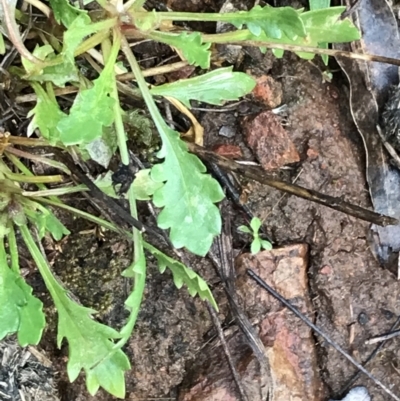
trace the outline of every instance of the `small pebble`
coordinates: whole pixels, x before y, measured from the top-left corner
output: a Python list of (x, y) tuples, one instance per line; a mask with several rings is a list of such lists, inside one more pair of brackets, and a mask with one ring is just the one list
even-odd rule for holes
[(369, 321), (369, 317), (365, 312), (361, 312), (358, 316), (357, 321), (358, 319), (358, 323), (362, 326), (366, 325)]
[(392, 311), (384, 309), (381, 309), (381, 313), (382, 312), (384, 317), (388, 320), (389, 320), (393, 319), (394, 315), (394, 313)]
[[(371, 401), (371, 398), (366, 388), (362, 386), (357, 386), (359, 387), (355, 387), (349, 391), (347, 395), (341, 400), (340, 401)], [(329, 401), (338, 401), (340, 400), (334, 400), (330, 399)]]
[(232, 138), (236, 135), (236, 131), (235, 127), (229, 125), (225, 125), (224, 127), (223, 125), (219, 131), (219, 135), (228, 138)]

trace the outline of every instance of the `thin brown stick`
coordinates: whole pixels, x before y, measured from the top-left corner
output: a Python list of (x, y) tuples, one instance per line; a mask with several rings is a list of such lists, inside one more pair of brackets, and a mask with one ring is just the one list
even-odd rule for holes
[(387, 334), (374, 337), (366, 341), (365, 340), (365, 344), (374, 344), (379, 342), (386, 341), (393, 338), (400, 336), (400, 330), (398, 330)]
[(238, 373), (235, 366), (228, 346), (226, 342), (222, 328), (216, 312), (209, 302), (206, 300), (206, 305), (212, 319), (214, 325), (217, 330), (219, 339), (220, 339), (226, 358), (234, 380), (238, 390), (240, 399), (242, 401), (249, 401), (245, 393)]
[(216, 154), (192, 143), (187, 143), (189, 150), (209, 162), (214, 163), (221, 167), (238, 173), (245, 177), (256, 181), (282, 191), (325, 206), (379, 226), (396, 225), (400, 222), (395, 218), (380, 214), (362, 207), (347, 202), (340, 198), (323, 194), (317, 191), (279, 180), (273, 177), (260, 168), (252, 166), (243, 166), (236, 162), (223, 157)]
[(305, 52), (312, 53), (320, 55), (327, 55), (337, 57), (342, 57), (360, 60), (378, 62), (400, 66), (400, 59), (376, 55), (372, 54), (358, 53), (347, 51), (328, 49), (323, 49), (314, 47), (284, 44), (278, 44), (273, 42), (263, 41), (257, 41), (245, 40), (243, 41), (224, 42), (224, 44), (244, 46), (263, 47), (274, 49), (278, 49), (290, 51), (295, 52)]
[(11, 3), (6, 0), (0, 0), (0, 4), (3, 10), (3, 22), (7, 30), (8, 38), (22, 56), (30, 62), (39, 66), (44, 66), (43, 61), (34, 56), (25, 46), (22, 38), (20, 34), (19, 29), (15, 21), (15, 11)]

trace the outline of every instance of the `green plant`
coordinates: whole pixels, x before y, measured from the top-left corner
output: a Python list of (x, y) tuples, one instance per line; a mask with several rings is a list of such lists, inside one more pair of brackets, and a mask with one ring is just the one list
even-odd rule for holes
[(261, 220), (257, 217), (253, 217), (250, 223), (250, 228), (244, 225), (239, 226), (238, 230), (244, 233), (251, 234), (253, 238), (251, 244), (250, 248), (253, 255), (258, 253), (262, 249), (267, 250), (271, 250), (272, 246), (270, 242), (266, 240), (264, 240), (260, 237), (259, 230), (262, 224)]
[[(253, 78), (230, 67), (216, 69), (193, 78), (150, 88), (128, 43), (128, 38), (149, 39), (167, 44), (176, 49), (188, 63), (209, 70), (212, 58), (211, 43), (242, 42), (256, 40), (271, 48), (277, 57), (282, 57), (283, 50), (273, 49), (274, 44), (289, 44), (315, 46), (325, 43), (351, 41), (359, 38), (359, 32), (348, 19), (340, 20), (343, 6), (306, 12), (288, 7), (278, 8), (257, 6), (247, 12), (201, 14), (147, 11), (143, 9), (144, 0), (131, 0), (124, 4), (119, 0), (97, 0), (103, 11), (87, 12), (74, 7), (66, 0), (50, 0), (51, 10), (37, 0), (34, 4), (46, 13), (53, 13), (56, 21), (64, 27), (62, 37), (55, 37), (50, 28), (46, 33), (46, 39), (31, 52), (25, 47), (16, 23), (15, 0), (0, 0), (0, 17), (9, 39), (20, 53), (23, 67), (9, 68), (13, 75), (29, 82), (37, 97), (36, 105), (29, 114), (32, 118), (28, 133), (39, 132), (41, 139), (25, 139), (24, 145), (32, 146), (45, 144), (90, 157), (104, 165), (108, 162), (96, 155), (107, 153), (111, 155), (118, 151), (122, 164), (130, 164), (124, 120), (126, 112), (119, 98), (118, 74), (128, 67), (134, 75), (140, 94), (143, 98), (160, 136), (162, 147), (156, 156), (161, 160), (150, 169), (140, 171), (127, 193), (131, 215), (137, 219), (136, 201), (150, 199), (161, 211), (156, 222), (160, 228), (169, 230), (169, 236), (174, 248), (185, 248), (201, 257), (207, 253), (215, 236), (221, 232), (221, 217), (216, 204), (225, 196), (218, 183), (207, 172), (201, 161), (187, 149), (179, 134), (167, 125), (155, 103), (154, 96), (172, 97), (189, 108), (192, 100), (218, 105), (229, 100), (234, 100), (251, 92), (255, 84)], [(66, 205), (57, 198), (64, 194), (88, 189), (83, 185), (49, 190), (44, 184), (62, 181), (62, 176), (35, 177), (19, 159), (22, 153), (11, 145), (22, 143), (12, 136), (2, 142), (2, 152), (9, 160), (8, 165), (1, 159), (0, 182), (2, 189), (0, 201), (0, 300), (1, 337), (16, 332), (21, 345), (38, 344), (45, 322), (41, 302), (32, 295), (32, 289), (25, 283), (19, 271), (18, 252), (15, 230), (19, 231), (36, 264), (53, 299), (58, 313), (58, 346), (66, 337), (69, 347), (68, 375), (71, 381), (75, 380), (81, 370), (85, 371), (88, 391), (93, 395), (101, 387), (117, 397), (125, 397), (124, 373), (129, 367), (128, 359), (121, 349), (133, 330), (140, 307), (146, 279), (145, 250), (156, 257), (160, 272), (170, 269), (178, 289), (185, 283), (191, 296), (198, 294), (218, 308), (208, 286), (195, 272), (144, 241), (141, 232), (134, 228), (130, 234), (134, 242), (133, 262), (122, 274), (133, 279), (133, 289), (125, 304), (130, 313), (125, 325), (119, 332), (92, 319), (93, 310), (75, 303), (53, 275), (40, 246), (40, 240), (46, 235), (51, 235), (57, 240), (69, 232), (47, 207), (59, 207), (111, 230), (120, 231), (112, 223)], [(225, 21), (239, 28), (233, 32), (211, 35), (198, 32), (170, 31), (170, 23), (178, 21)], [(76, 59), (87, 51), (105, 64), (103, 69), (98, 66), (99, 77), (91, 82), (80, 75)], [(56, 98), (56, 89), (67, 84), (80, 89), (68, 113), (61, 109)], [(261, 222), (254, 218), (251, 224), (253, 238), (252, 251), (270, 246), (257, 235)], [(34, 158), (70, 174), (64, 164), (24, 153), (23, 157)], [(113, 193), (108, 176), (95, 182), (107, 193)], [(38, 191), (24, 191), (18, 182), (36, 183)], [(298, 51), (300, 57), (311, 59), (314, 54)], [(123, 66), (116, 60), (122, 50), (125, 62)], [(24, 14), (18, 11), (18, 18), (23, 24)], [(20, 173), (12, 173), (9, 163)]]

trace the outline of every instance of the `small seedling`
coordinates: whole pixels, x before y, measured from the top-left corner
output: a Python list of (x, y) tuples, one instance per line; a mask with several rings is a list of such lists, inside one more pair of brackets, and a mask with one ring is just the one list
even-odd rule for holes
[(272, 246), (270, 242), (266, 240), (264, 240), (260, 237), (259, 230), (262, 224), (261, 220), (257, 217), (253, 217), (250, 223), (250, 228), (243, 225), (239, 227), (239, 231), (253, 235), (253, 239), (250, 248), (253, 255), (258, 253), (262, 249), (267, 250), (271, 250)]

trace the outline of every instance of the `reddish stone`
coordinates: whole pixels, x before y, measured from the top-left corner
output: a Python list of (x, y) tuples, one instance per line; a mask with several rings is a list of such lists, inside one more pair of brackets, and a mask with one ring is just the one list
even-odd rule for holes
[[(279, 401), (321, 401), (325, 399), (323, 385), (319, 375), (314, 340), (311, 330), (295, 316), (256, 284), (246, 273), (246, 268), (251, 268), (275, 289), (292, 302), (311, 320), (313, 316), (313, 308), (308, 294), (307, 271), (307, 245), (299, 244), (269, 251), (264, 251), (254, 255), (246, 254), (239, 257), (237, 261), (237, 293), (242, 302), (242, 306), (246, 314), (252, 322), (259, 322), (255, 327), (265, 347), (271, 370), (273, 385), (272, 399)], [(240, 399), (220, 343), (217, 341), (203, 350), (198, 361), (199, 366), (193, 366), (193, 375), (188, 383), (183, 384), (178, 401), (239, 401)], [(268, 398), (265, 393), (268, 389), (267, 372), (261, 373), (259, 363), (251, 350), (245, 337), (239, 330), (231, 334), (226, 333), (226, 340), (248, 401), (263, 401)]]
[(282, 85), (278, 82), (274, 80), (271, 76), (266, 75), (256, 78), (256, 85), (252, 92), (253, 96), (258, 100), (270, 108), (275, 108), (282, 103)]
[(237, 264), (237, 288), (246, 306), (246, 311), (251, 319), (261, 318), (259, 325), (261, 341), (267, 346), (267, 353), (270, 363), (274, 384), (274, 399), (279, 400), (320, 401), (324, 400), (324, 387), (320, 378), (314, 339), (311, 329), (285, 308), (274, 298), (254, 283), (245, 272), (250, 268), (285, 298), (294, 303), (297, 308), (311, 320), (313, 316), (313, 309), (308, 292), (307, 263), (307, 245), (299, 244), (269, 251), (264, 251), (254, 255), (247, 254), (240, 257)]
[(318, 151), (313, 148), (309, 148), (307, 151), (307, 155), (308, 159), (313, 160), (317, 159), (319, 155)]
[(331, 275), (332, 273), (332, 267), (328, 265), (323, 266), (320, 270), (320, 274), (327, 275)]
[(225, 144), (220, 144), (222, 145), (217, 145), (212, 148), (213, 151), (219, 155), (227, 158), (234, 159), (242, 158), (243, 154), (239, 146), (235, 145)]
[(254, 116), (246, 117), (243, 122), (243, 129), (248, 146), (252, 149), (255, 155), (265, 170), (270, 170), (277, 169), (287, 164), (300, 161), (300, 157), (294, 145), (285, 129), (282, 126), (278, 117), (270, 111), (266, 111)]

